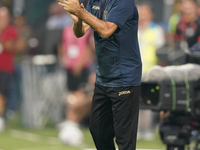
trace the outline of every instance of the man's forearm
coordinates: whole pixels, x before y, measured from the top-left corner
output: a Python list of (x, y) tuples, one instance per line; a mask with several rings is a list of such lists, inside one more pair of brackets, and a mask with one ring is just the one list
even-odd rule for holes
[(83, 25), (82, 21), (77, 22), (79, 23), (74, 23), (73, 26), (73, 31), (75, 36), (78, 37), (82, 37), (84, 34), (83, 29)]
[(74, 23), (73, 26), (73, 30), (76, 37), (78, 37), (78, 38), (83, 36), (90, 28), (90, 26), (82, 21), (81, 21), (77, 23)]
[(76, 15), (82, 20), (84, 21), (91, 27), (99, 33), (102, 37), (106, 38), (110, 36), (115, 31), (117, 27), (116, 25), (116, 28), (111, 28), (111, 26), (109, 26), (107, 22), (104, 21), (97, 18), (90, 13), (85, 10), (86, 9), (81, 8), (77, 13)]
[[(68, 1), (62, 0), (57, 0), (59, 1), (59, 5), (63, 6), (66, 11), (70, 14), (74, 22), (76, 22), (79, 24), (74, 24), (73, 28), (75, 36), (79, 37), (85, 34), (89, 28), (90, 27), (91, 27), (102, 36), (102, 37), (107, 38), (113, 34), (116, 30), (119, 27), (114, 23), (106, 21), (103, 21), (97, 18), (90, 13), (85, 10), (84, 6), (80, 6), (78, 0), (66, 0)], [(81, 21), (79, 21), (77, 22), (77, 17), (86, 23), (81, 23)]]

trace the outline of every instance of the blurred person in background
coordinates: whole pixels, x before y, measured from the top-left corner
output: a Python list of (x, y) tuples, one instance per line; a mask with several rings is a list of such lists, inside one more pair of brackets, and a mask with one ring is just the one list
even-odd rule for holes
[(90, 85), (94, 85), (95, 79), (94, 74), (95, 73), (91, 74), (90, 70), (92, 63), (92, 50), (94, 50), (93, 42), (92, 44), (91, 39), (91, 34), (89, 31), (83, 38), (76, 38), (73, 32), (72, 28), (72, 24), (66, 26), (63, 31), (61, 47), (60, 48), (61, 60), (66, 70), (67, 78), (67, 88), (68, 92), (66, 98), (66, 121), (60, 124), (60, 129), (59, 137), (63, 143), (71, 145), (77, 145), (81, 143), (83, 136), (81, 131), (79, 128), (79, 124), (82, 119), (90, 112), (90, 108), (92, 97), (87, 95), (85, 89), (87, 83), (90, 78)]
[(180, 20), (182, 15), (182, 7), (181, 3), (182, 5), (182, 0), (175, 0), (174, 9), (174, 11), (172, 15), (169, 20), (168, 24), (168, 28), (169, 38), (168, 40), (170, 45), (171, 45), (175, 44), (173, 42), (176, 31), (176, 27)]
[(2, 130), (4, 126), (5, 121), (4, 123), (3, 117), (5, 109), (6, 102), (8, 91), (8, 87), (10, 78), (14, 70), (14, 66), (13, 59), (15, 51), (15, 46), (18, 36), (16, 29), (11, 25), (10, 24), (10, 15), (9, 10), (5, 7), (1, 7), (0, 10), (0, 130)]
[(31, 29), (26, 23), (25, 14), (20, 14), (22, 15), (18, 15), (14, 17), (14, 25), (17, 31), (18, 31), (19, 37), (16, 43), (16, 50), (17, 54), (15, 56), (15, 61), (18, 63), (20, 63), (29, 52), (28, 51), (28, 41), (31, 37)]
[[(182, 49), (187, 50), (194, 46), (195, 44), (200, 42), (200, 8), (200, 0), (180, 0), (178, 4), (177, 3), (180, 14), (179, 12), (176, 20), (177, 21), (179, 17), (179, 22), (177, 23), (178, 22), (173, 22), (176, 24), (171, 24), (172, 25), (170, 28), (170, 22), (169, 23), (169, 32), (171, 35), (171, 41), (173, 41), (173, 46), (178, 49), (177, 50), (181, 48)], [(169, 116), (170, 112), (166, 112), (162, 111), (160, 113), (160, 119), (163, 119)], [(175, 25), (176, 25), (175, 31), (174, 29)], [(187, 61), (187, 55), (186, 57), (186, 63)], [(185, 64), (185, 59), (184, 62)]]
[[(176, 28), (175, 38), (174, 36), (174, 38), (176, 42), (180, 43), (185, 41), (187, 43), (188, 48), (190, 48), (191, 47), (200, 40), (200, 19), (197, 13), (197, 3), (193, 0), (183, 0), (181, 5), (182, 7), (182, 15), (181, 19), (178, 24)], [(187, 47), (183, 47), (186, 48), (187, 48)]]
[(14, 17), (13, 23), (18, 33), (18, 38), (16, 42), (15, 49), (16, 55), (15, 53), (14, 62), (14, 70), (10, 79), (9, 93), (8, 98), (8, 109), (6, 113), (8, 115), (6, 116), (12, 118), (14, 114), (20, 101), (21, 99), (22, 101), (22, 89), (21, 91), (22, 83), (22, 77), (21, 64), (24, 59), (29, 55), (28, 45), (28, 41), (31, 37), (31, 30), (29, 26), (26, 23), (25, 19), (24, 14), (17, 14), (19, 15), (15, 16)]
[(49, 16), (46, 22), (46, 30), (44, 44), (44, 54), (53, 54), (57, 56), (58, 52), (57, 48), (58, 48), (59, 43), (60, 43), (63, 30), (66, 25), (72, 24), (72, 21), (67, 12), (62, 9), (63, 8), (56, 3), (58, 2), (54, 2), (50, 5), (49, 10)]
[[(165, 42), (165, 35), (163, 30), (162, 27), (157, 24), (153, 22), (153, 14), (151, 6), (152, 5), (148, 2), (143, 2), (138, 4), (139, 20), (139, 40), (141, 55), (142, 60), (143, 64), (143, 74), (147, 73), (150, 68), (158, 64), (159, 63), (158, 59), (156, 55), (156, 50), (161, 47), (164, 46)], [(139, 140), (141, 139), (146, 140), (152, 140), (154, 136), (154, 132), (153, 121), (153, 113), (149, 110), (140, 110), (139, 117), (138, 134), (137, 139)]]

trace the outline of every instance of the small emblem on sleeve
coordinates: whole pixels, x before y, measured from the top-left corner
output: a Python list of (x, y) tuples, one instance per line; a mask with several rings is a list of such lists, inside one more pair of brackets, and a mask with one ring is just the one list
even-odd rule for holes
[(107, 9), (106, 11), (105, 9), (103, 15), (103, 20), (105, 21), (107, 17), (108, 13)]
[(118, 96), (125, 95), (125, 94), (129, 94), (132, 93), (128, 90), (129, 91), (123, 91), (119, 92)]

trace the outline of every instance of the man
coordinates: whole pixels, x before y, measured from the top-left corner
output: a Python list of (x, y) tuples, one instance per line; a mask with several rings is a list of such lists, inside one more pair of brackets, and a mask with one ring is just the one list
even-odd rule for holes
[(141, 79), (141, 73), (142, 69), (139, 46), (137, 37), (138, 27), (138, 12), (134, 0), (89, 0), (86, 11), (84, 8), (82, 3), (80, 7), (78, 0), (58, 0), (59, 2), (70, 15), (74, 22), (73, 27), (74, 34), (78, 37), (83, 36), (88, 31), (90, 27), (95, 30), (94, 35), (97, 59), (96, 82), (92, 104), (90, 130), (95, 144), (98, 150), (115, 150), (113, 139), (116, 136), (116, 142), (118, 145), (119, 150), (134, 150), (136, 147), (136, 141), (138, 117), (139, 105), (139, 91)]
[(5, 7), (1, 7), (0, 10), (0, 131), (3, 129), (4, 125), (3, 116), (5, 108), (6, 98), (8, 91), (8, 89), (9, 79), (14, 69), (13, 62), (13, 58), (15, 46), (15, 43), (17, 39), (17, 32), (14, 28), (13, 26), (9, 25), (10, 21), (10, 15), (8, 9)]

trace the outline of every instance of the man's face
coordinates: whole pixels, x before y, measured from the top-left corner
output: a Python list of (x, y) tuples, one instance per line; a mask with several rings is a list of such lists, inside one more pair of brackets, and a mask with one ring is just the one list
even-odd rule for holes
[(151, 8), (147, 5), (140, 5), (142, 6), (138, 6), (139, 18), (139, 22), (145, 22), (150, 21), (148, 22), (152, 21), (153, 16), (152, 13)]
[(4, 29), (9, 25), (10, 17), (8, 9), (4, 7), (0, 8), (0, 29)]
[(192, 21), (191, 18), (195, 18), (196, 15), (197, 17), (197, 8), (194, 2), (190, 1), (184, 1), (182, 4), (182, 11), (184, 16), (188, 21)]

